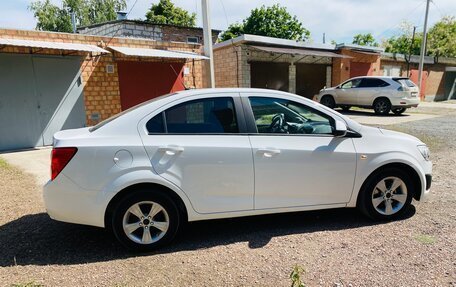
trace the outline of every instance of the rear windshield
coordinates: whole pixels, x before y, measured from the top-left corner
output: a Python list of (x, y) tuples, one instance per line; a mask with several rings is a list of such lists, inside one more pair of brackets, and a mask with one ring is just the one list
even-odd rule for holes
[(91, 132), (95, 131), (105, 125), (109, 123), (123, 115), (139, 108), (143, 106), (166, 97), (176, 94), (177, 93), (171, 93), (173, 94), (168, 94), (158, 97), (152, 99), (145, 102), (139, 104), (121, 112), (112, 116), (109, 118), (102, 121), (95, 125), (90, 128), (89, 127), (89, 132)]
[(417, 87), (416, 86), (409, 78), (394, 78), (393, 80), (399, 83), (403, 86), (413, 87)]

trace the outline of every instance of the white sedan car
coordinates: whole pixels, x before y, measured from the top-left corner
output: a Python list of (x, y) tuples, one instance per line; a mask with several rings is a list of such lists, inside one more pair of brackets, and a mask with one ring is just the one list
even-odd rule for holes
[(184, 223), (190, 221), (344, 207), (358, 207), (365, 215), (378, 220), (390, 220), (402, 215), (411, 204), (412, 198), (421, 201), (430, 189), (432, 167), (427, 146), (415, 137), (400, 133), (361, 125), (318, 103), (292, 94), (277, 91), (256, 89), (209, 89), (179, 92), (154, 99), (119, 114), (92, 127), (61, 131), (55, 134), (52, 155), (52, 178), (44, 187), (44, 198), (47, 211), (51, 218), (61, 221), (110, 228), (121, 243), (128, 248), (139, 250), (149, 250), (170, 242)]
[(386, 115), (391, 111), (395, 114), (399, 115), (405, 112), (407, 108), (417, 107), (420, 101), (418, 88), (409, 78), (397, 77), (364, 76), (350, 79), (335, 87), (322, 89), (315, 100), (330, 108), (340, 107), (345, 110), (347, 110), (354, 106), (366, 108), (373, 108), (376, 114)]

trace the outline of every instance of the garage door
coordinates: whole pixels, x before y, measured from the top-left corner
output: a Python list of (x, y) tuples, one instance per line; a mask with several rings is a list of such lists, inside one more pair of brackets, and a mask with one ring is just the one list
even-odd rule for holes
[(28, 148), (52, 144), (53, 134), (58, 131), (64, 129), (83, 127), (85, 123), (85, 113), (84, 109), (82, 85), (80, 77), (80, 57), (55, 57), (28, 55), (0, 54), (0, 150), (6, 150)]
[(261, 88), (278, 90), (283, 91), (288, 91), (289, 87), (289, 63), (280, 63), (258, 62), (250, 62), (251, 78), (251, 88)]
[(119, 78), (119, 85), (122, 111), (148, 100), (172, 92), (180, 91), (185, 89), (183, 79), (183, 69), (184, 63), (166, 63), (148, 62), (121, 61), (117, 62)]
[(371, 64), (372, 63), (356, 62), (351, 62), (350, 65), (350, 78), (355, 77), (361, 76), (365, 76), (372, 75)]
[(326, 85), (327, 79), (327, 65), (315, 64), (296, 64), (296, 94), (300, 95), (307, 98), (313, 98), (313, 96), (318, 94), (321, 89)]

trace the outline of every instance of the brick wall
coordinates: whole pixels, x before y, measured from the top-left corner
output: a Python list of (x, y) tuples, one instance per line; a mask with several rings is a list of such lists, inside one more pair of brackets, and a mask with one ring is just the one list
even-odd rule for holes
[[(115, 35), (117, 37), (127, 37), (149, 39), (160, 41), (175, 42), (188, 42), (188, 37), (196, 37), (199, 44), (203, 44), (203, 30), (200, 28), (182, 27), (170, 25), (165, 25), (153, 24), (142, 21), (126, 20), (120, 21), (113, 21), (86, 27), (79, 28), (78, 33), (87, 35), (102, 36), (106, 36), (111, 37)], [(218, 37), (219, 31), (214, 30), (212, 31), (213, 43), (215, 43)]]
[[(121, 111), (118, 71), (117, 70), (117, 61), (125, 60), (134, 61), (162, 61), (161, 59), (151, 58), (125, 57), (117, 52), (105, 55), (91, 55), (87, 53), (79, 52), (72, 55), (78, 55), (82, 57), (81, 72), (84, 89), (84, 98), (87, 124), (92, 125), (96, 123), (90, 119), (92, 115), (98, 114), (101, 120), (105, 119)], [(162, 49), (201, 53), (202, 51), (201, 45), (172, 42), (156, 41), (143, 39), (123, 38), (113, 38), (75, 34), (34, 31), (4, 29), (0, 29), (0, 38), (7, 38), (70, 43), (78, 43), (96, 45), (104, 48), (107, 44), (115, 46)], [(183, 77), (187, 87), (194, 88), (202, 88), (203, 84), (202, 61), (196, 61), (188, 60), (185, 65), (191, 72)], [(31, 53), (62, 56), (69, 51), (64, 51), (48, 49), (32, 49), (25, 47), (5, 47), (0, 52), (5, 53)], [(114, 73), (106, 73), (106, 65), (113, 65), (114, 69)]]
[(370, 68), (372, 75), (382, 75), (383, 71), (380, 71), (380, 55), (371, 55), (357, 52), (352, 50), (346, 49), (341, 49), (339, 54), (346, 55), (353, 58), (336, 58), (333, 60), (332, 73), (332, 86), (335, 86), (349, 79), (350, 77), (350, 70), (351, 62), (371, 63), (371, 68)]
[(216, 87), (220, 88), (225, 87), (241, 87), (240, 82), (239, 73), (241, 69), (241, 47), (228, 46), (213, 51), (214, 59), (215, 79)]

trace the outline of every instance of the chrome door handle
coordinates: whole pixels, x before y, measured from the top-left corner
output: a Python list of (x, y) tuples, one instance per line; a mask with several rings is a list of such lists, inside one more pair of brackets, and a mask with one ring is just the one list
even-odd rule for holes
[(270, 148), (261, 148), (256, 151), (261, 154), (265, 157), (272, 157), (281, 153), (282, 152), (278, 149)]
[(184, 151), (184, 148), (180, 146), (160, 146), (158, 150), (162, 152), (164, 152), (168, 155), (175, 155)]

